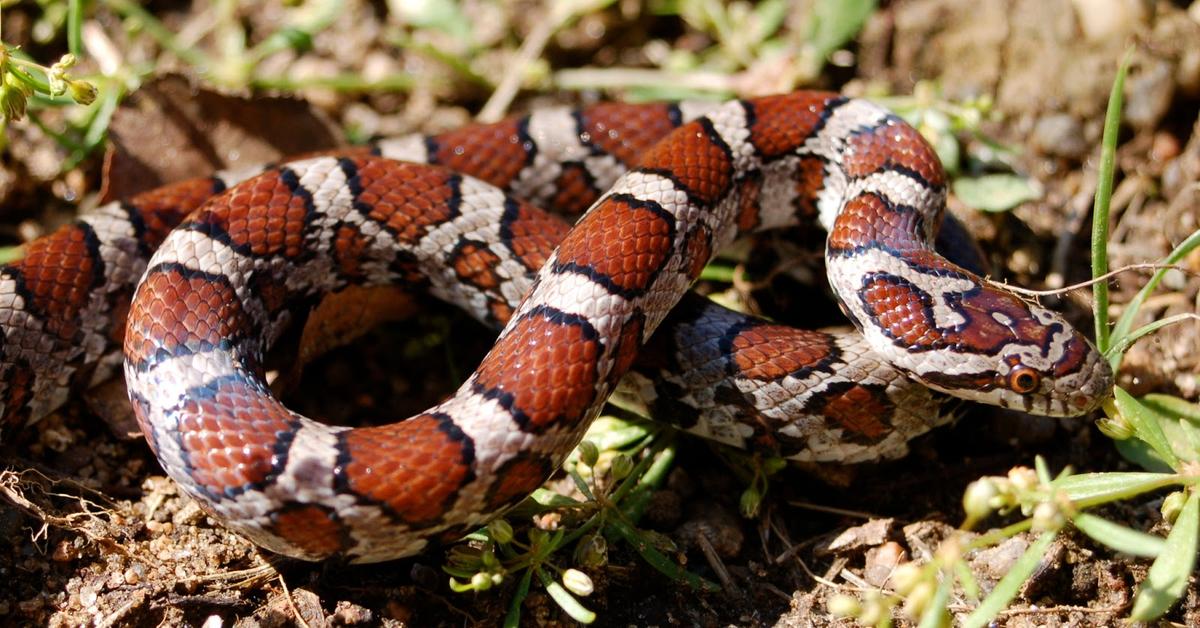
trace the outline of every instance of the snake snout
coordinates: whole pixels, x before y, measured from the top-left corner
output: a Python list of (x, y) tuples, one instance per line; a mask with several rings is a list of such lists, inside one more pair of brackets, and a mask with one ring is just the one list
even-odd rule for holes
[(1091, 369), (1086, 369), (1080, 373), (1079, 381), (1064, 382), (1060, 387), (1065, 399), (1069, 399), (1069, 405), (1066, 409), (1066, 416), (1087, 414), (1099, 408), (1102, 403), (1112, 395), (1114, 380), (1113, 372), (1107, 361), (1097, 353), (1096, 358), (1090, 365)]
[(1114, 379), (1112, 369), (1102, 355), (1088, 342), (1080, 337), (1078, 341), (1080, 349), (1080, 359), (1077, 367), (1055, 377), (1050, 395), (1055, 401), (1048, 414), (1062, 417), (1085, 415), (1097, 409), (1112, 393)]

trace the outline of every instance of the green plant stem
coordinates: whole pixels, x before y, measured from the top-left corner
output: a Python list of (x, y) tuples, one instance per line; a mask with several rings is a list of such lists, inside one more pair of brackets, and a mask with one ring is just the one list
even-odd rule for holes
[[(41, 80), (31, 73), (25, 71), (10, 65), (8, 70), (10, 74), (14, 76), (31, 87), (37, 92), (48, 94), (50, 93), (50, 87), (48, 82)], [(19, 63), (19, 59), (13, 58), (12, 60)], [(33, 64), (28, 64), (32, 67), (39, 67)]]
[[(1094, 203), (1091, 244), (1092, 270), (1093, 279), (1105, 275), (1108, 271), (1107, 243), (1109, 227), (1109, 214), (1113, 183), (1116, 144), (1121, 114), (1124, 84), (1132, 53), (1132, 49), (1124, 54), (1111, 90), (1105, 119), (1098, 179)], [(1093, 285), (1095, 332), (1097, 346), (1102, 353), (1106, 353), (1110, 346), (1110, 334), (1108, 314), (1109, 293), (1107, 281), (1099, 281)]]
[(82, 56), (81, 28), (83, 13), (82, 0), (69, 0), (68, 4), (67, 19), (67, 27), (66, 32), (68, 40), (68, 48), (69, 52), (77, 57)]
[(285, 77), (258, 77), (250, 79), (250, 86), (261, 89), (294, 90), (308, 88), (321, 88), (344, 92), (390, 91), (397, 92), (408, 91), (415, 83), (409, 75), (397, 75), (374, 81), (364, 79), (359, 76), (347, 73), (326, 77), (315, 77), (303, 79), (293, 79)]
[(964, 546), (964, 552), (991, 546), (1001, 541), (1012, 537), (1019, 533), (1027, 531), (1032, 527), (1032, 519), (1025, 519), (1000, 529), (991, 531), (979, 536)]

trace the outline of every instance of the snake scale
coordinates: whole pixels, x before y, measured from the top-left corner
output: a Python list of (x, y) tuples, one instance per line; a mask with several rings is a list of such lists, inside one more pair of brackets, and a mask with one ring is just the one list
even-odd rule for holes
[[(135, 415), (165, 471), (212, 516), (269, 550), (305, 559), (371, 562), (406, 556), (486, 522), (537, 488), (559, 465), (619, 383), (697, 434), (743, 447), (768, 447), (799, 460), (868, 460), (900, 454), (909, 438), (944, 420), (931, 390), (1048, 416), (1079, 415), (1095, 409), (1111, 388), (1112, 372), (1091, 344), (1062, 318), (949, 262), (932, 248), (947, 194), (945, 175), (931, 148), (913, 128), (877, 105), (824, 92), (797, 92), (718, 105), (598, 105), (581, 110), (553, 109), (428, 137), (410, 137), (294, 161), (253, 174), (217, 175), (178, 183), (101, 207), (27, 248), (25, 259), (0, 269), (0, 426), (7, 434), (59, 407), (71, 393), (109, 378), (122, 363)], [(328, 426), (293, 413), (272, 397), (264, 380), (264, 355), (286, 328), (323, 296), (362, 286), (421, 287), (502, 330), (492, 350), (459, 390), (437, 406), (401, 422), (362, 428)], [(685, 292), (715, 252), (742, 234), (816, 221), (827, 230), (826, 274), (842, 309), (860, 334), (829, 334), (791, 329), (732, 312)], [(575, 211), (591, 206), (574, 227), (518, 198)]]

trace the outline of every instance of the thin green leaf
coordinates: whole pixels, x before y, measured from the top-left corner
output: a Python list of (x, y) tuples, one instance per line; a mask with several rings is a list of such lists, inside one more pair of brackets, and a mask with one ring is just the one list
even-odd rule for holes
[(84, 134), (82, 152), (73, 153), (70, 159), (62, 166), (63, 171), (73, 168), (89, 154), (101, 146), (106, 139), (111, 120), (124, 94), (124, 90), (118, 87), (116, 82), (109, 82), (101, 89), (95, 116), (91, 120)]
[(81, 26), (83, 18), (82, 13), (83, 13), (82, 0), (69, 0), (67, 7), (67, 27), (68, 51), (77, 57), (82, 57), (81, 30)]
[(724, 283), (731, 283), (735, 275), (736, 267), (728, 262), (721, 262), (719, 261), (708, 264), (702, 270), (698, 280), (707, 281), (712, 281)]
[(755, 29), (752, 39), (756, 44), (762, 42), (778, 31), (791, 8), (789, 0), (764, 0), (756, 5), (754, 12), (755, 19), (754, 23)]
[(939, 582), (935, 593), (921, 617), (919, 628), (942, 628), (950, 625), (950, 617), (947, 609), (953, 581), (949, 578), (944, 578)]
[(576, 487), (585, 498), (590, 501), (594, 501), (595, 497), (586, 482), (575, 469), (567, 473), (572, 480)]
[(1140, 399), (1143, 404), (1165, 415), (1174, 415), (1194, 423), (1200, 423), (1200, 405), (1189, 402), (1176, 396), (1156, 393), (1146, 394)]
[(596, 620), (596, 614), (585, 607), (556, 580), (539, 567), (533, 567), (532, 569), (555, 602), (574, 620), (584, 624), (590, 624)]
[(966, 596), (972, 600), (979, 600), (981, 594), (981, 590), (968, 565), (965, 561), (957, 560), (953, 564), (955, 574)]
[[(1115, 154), (1123, 101), (1123, 89), (1132, 54), (1131, 47), (1123, 57), (1112, 86), (1106, 113), (1097, 186), (1094, 202), (1091, 242), (1092, 276), (1098, 278), (1108, 272), (1107, 244), (1109, 228), (1109, 211), (1113, 185)], [(1095, 321), (1096, 343), (1100, 351), (1106, 354), (1110, 346), (1110, 332), (1107, 311), (1109, 302), (1107, 281), (1098, 281), (1093, 286), (1093, 312)]]
[(1172, 474), (1173, 470), (1168, 463), (1161, 458), (1154, 449), (1143, 441), (1135, 438), (1129, 438), (1124, 440), (1114, 441), (1114, 446), (1123, 458), (1150, 472), (1166, 474)]
[(1158, 421), (1172, 450), (1182, 462), (1195, 462), (1200, 455), (1200, 429), (1194, 424), (1173, 415), (1164, 415), (1149, 406), (1142, 406), (1158, 417)]
[(1200, 426), (1188, 420), (1178, 419), (1171, 423), (1177, 433), (1182, 433), (1184, 443), (1177, 443), (1181, 447), (1185, 447), (1184, 451), (1179, 452), (1181, 458), (1190, 462), (1196, 462), (1200, 456)]
[(1043, 456), (1039, 455), (1035, 457), (1035, 469), (1039, 482), (1043, 484), (1049, 484), (1054, 480), (1050, 473), (1048, 465)]
[(1169, 610), (1184, 593), (1192, 570), (1195, 564), (1200, 537), (1200, 493), (1192, 492), (1166, 540), (1162, 552), (1152, 565), (1135, 598), (1131, 618), (1136, 621), (1150, 621), (1159, 617)]
[(1114, 368), (1119, 367), (1119, 360), (1126, 350), (1141, 338), (1162, 328), (1188, 320), (1196, 320), (1198, 315), (1191, 313), (1181, 313), (1166, 318), (1154, 321), (1128, 333), (1119, 336), (1114, 333), (1109, 351), (1105, 354), (1110, 357), (1110, 366), (1114, 357), (1118, 360)]
[(532, 504), (539, 512), (552, 509), (565, 508), (577, 508), (586, 504), (585, 503), (553, 491), (539, 488), (532, 493), (530, 497), (520, 503), (514, 510), (520, 509), (528, 504)]
[(661, 101), (699, 100), (723, 100), (733, 97), (733, 90), (719, 89), (706, 90), (699, 88), (693, 88), (685, 86), (673, 86), (667, 85), (662, 87), (636, 86), (628, 88), (628, 102), (637, 103), (643, 103)]
[(1163, 550), (1165, 543), (1163, 538), (1126, 527), (1088, 513), (1079, 513), (1071, 520), (1075, 527), (1094, 540), (1117, 551), (1136, 556), (1151, 558), (1159, 556)]
[(612, 496), (612, 500), (617, 503), (627, 520), (635, 523), (639, 521), (650, 503), (653, 492), (664, 484), (669, 471), (673, 466), (676, 451), (673, 442), (667, 441), (660, 451), (654, 451), (649, 454), (652, 458), (651, 463), (644, 473), (637, 474), (639, 468), (635, 468), (636, 483), (626, 480)]
[(623, 449), (632, 445), (656, 432), (658, 428), (650, 422), (636, 419), (627, 419), (611, 414), (606, 414), (597, 418), (588, 429), (585, 438), (593, 442), (600, 451)]
[(610, 531), (625, 539), (646, 562), (659, 571), (677, 582), (687, 584), (695, 588), (710, 591), (717, 591), (721, 589), (717, 584), (689, 572), (662, 554), (645, 539), (640, 532), (619, 519), (615, 518), (605, 528)]
[(966, 205), (986, 212), (1002, 212), (1010, 210), (1022, 203), (1041, 198), (1043, 193), (1042, 186), (1036, 180), (1014, 174), (990, 174), (976, 177), (962, 177), (954, 180), (952, 187), (954, 194)]
[(1055, 488), (1064, 491), (1067, 497), (1079, 508), (1087, 508), (1102, 504), (1125, 499), (1180, 483), (1180, 476), (1172, 473), (1112, 472), (1108, 473), (1085, 473), (1070, 476), (1054, 482)]
[(982, 628), (995, 618), (1019, 592), (1021, 587), (1037, 567), (1049, 546), (1056, 536), (1056, 532), (1044, 532), (1012, 566), (991, 592), (967, 618), (963, 624), (963, 628)]
[(261, 89), (295, 90), (303, 88), (321, 88), (346, 93), (402, 92), (410, 90), (414, 84), (413, 77), (405, 74), (396, 74), (375, 80), (371, 80), (354, 73), (341, 73), (330, 76), (316, 76), (300, 79), (294, 79), (284, 76), (260, 76), (249, 78), (249, 85)]
[(1179, 413), (1164, 407), (1160, 404), (1148, 403), (1145, 398), (1138, 398), (1139, 403), (1148, 417), (1152, 417), (1155, 422), (1161, 427), (1166, 441), (1170, 446), (1172, 450), (1181, 461), (1190, 462), (1200, 459), (1200, 425), (1184, 418)]
[(962, 158), (961, 160), (962, 147), (956, 135), (951, 130), (934, 131), (932, 139), (927, 135), (922, 125), (922, 134), (931, 141), (936, 154), (946, 170), (947, 175), (954, 179), (956, 184), (959, 179), (956, 178), (961, 169)]
[(1154, 411), (1142, 405), (1138, 400), (1118, 386), (1114, 390), (1117, 409), (1126, 420), (1134, 427), (1137, 437), (1144, 441), (1153, 448), (1158, 455), (1173, 469), (1178, 469), (1180, 464), (1179, 460), (1166, 438), (1159, 423), (1159, 419)]
[(532, 569), (525, 571), (520, 580), (515, 591), (503, 624), (504, 628), (519, 628), (520, 624), (521, 608), (524, 600), (527, 596), (530, 588), (532, 575)]
[(481, 87), (494, 89), (495, 83), (491, 78), (474, 70), (470, 65), (469, 60), (465, 59), (462, 55), (453, 53), (428, 43), (418, 42), (404, 36), (398, 36), (389, 41), (394, 47), (410, 50), (431, 57), (468, 80)]

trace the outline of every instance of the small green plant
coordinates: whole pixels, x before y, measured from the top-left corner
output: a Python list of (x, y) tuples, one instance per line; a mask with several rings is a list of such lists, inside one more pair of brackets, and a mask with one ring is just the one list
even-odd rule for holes
[(97, 98), (97, 88), (90, 82), (74, 78), (68, 72), (77, 62), (75, 55), (69, 53), (62, 56), (59, 61), (48, 67), (18, 55), (19, 49), (0, 43), (0, 112), (6, 122), (22, 119), (26, 113), (30, 98), (35, 94), (54, 99), (68, 97), (75, 103), (90, 106)]
[[(520, 574), (504, 626), (519, 626), (521, 608), (535, 577), (565, 613), (580, 623), (591, 623), (597, 616), (577, 598), (589, 596), (594, 585), (585, 570), (598, 570), (606, 565), (610, 542), (625, 541), (650, 565), (675, 581), (700, 589), (715, 590), (718, 586), (683, 569), (667, 556), (676, 549), (664, 535), (638, 529), (636, 523), (648, 502), (651, 491), (661, 485), (674, 460), (674, 446), (670, 434), (646, 422), (607, 416), (595, 420), (586, 438), (569, 458), (565, 468), (580, 497), (566, 496), (542, 489), (507, 514), (507, 519), (498, 519), (451, 550), (444, 569), (450, 576), (450, 586), (455, 592), (485, 591), (506, 581), (512, 575)], [(507, 520), (534, 520), (522, 541)], [(565, 560), (573, 560), (576, 567), (559, 567)], [(642, 452), (636, 464), (631, 454)]]

